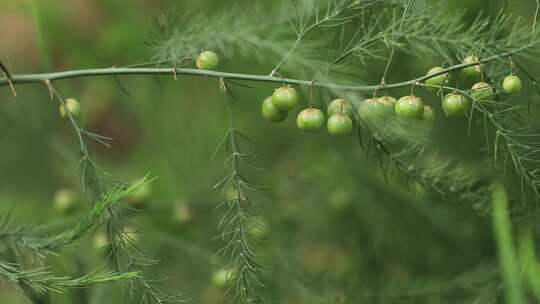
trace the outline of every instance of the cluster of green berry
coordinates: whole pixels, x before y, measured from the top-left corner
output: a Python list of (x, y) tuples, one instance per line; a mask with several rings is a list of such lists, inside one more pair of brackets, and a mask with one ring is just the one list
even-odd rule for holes
[[(432, 121), (436, 118), (434, 110), (430, 105), (425, 105), (421, 97), (410, 95), (397, 99), (391, 96), (375, 97), (367, 99), (358, 107), (358, 116), (364, 121), (368, 122), (374, 119), (381, 121), (384, 117), (394, 116), (406, 119), (417, 119)], [(481, 81), (474, 84), (470, 90), (470, 95), (464, 94), (458, 90), (452, 91), (444, 96), (442, 102), (442, 108), (445, 114), (450, 117), (465, 117), (471, 108), (471, 99), (477, 102), (483, 102), (495, 94), (494, 87), (488, 83)], [(262, 114), (269, 122), (280, 122), (286, 119), (290, 111), (298, 102), (298, 95), (295, 89), (287, 85), (277, 88), (272, 96), (266, 98), (262, 104)], [(329, 133), (337, 136), (349, 134), (353, 128), (354, 109), (351, 103), (342, 97), (334, 100), (328, 105), (327, 112), (328, 117), (327, 128)], [(311, 132), (315, 132), (321, 129), (324, 124), (325, 116), (321, 110), (310, 106), (300, 112), (297, 118), (297, 125), (300, 130)], [(450, 75), (441, 67), (434, 67), (428, 71), (427, 76), (434, 76), (425, 80), (425, 84), (428, 89), (435, 90), (444, 86), (449, 82)], [(479, 59), (475, 56), (469, 56), (464, 59), (463, 64), (476, 64), (462, 69), (463, 75), (474, 80), (482, 77), (482, 69)], [(505, 94), (518, 94), (522, 88), (522, 82), (518, 76), (510, 75), (505, 78), (502, 85)]]
[[(290, 110), (295, 107), (298, 102), (298, 95), (295, 89), (287, 85), (276, 89), (272, 96), (266, 98), (262, 104), (262, 113), (263, 117), (272, 122), (280, 122), (285, 120), (288, 116)], [(336, 136), (340, 136), (350, 134), (353, 128), (353, 108), (350, 102), (342, 97), (334, 100), (328, 105), (327, 114), (329, 118), (326, 125), (329, 133)], [(319, 109), (310, 106), (310, 107), (301, 111), (297, 117), (297, 125), (299, 129), (309, 132), (314, 132), (318, 131), (323, 127), (325, 118), (324, 113)]]
[[(416, 118), (428, 120), (434, 120), (434, 112), (432, 107), (423, 103), (420, 97), (412, 96), (405, 96), (397, 100), (394, 97), (388, 96), (367, 99), (358, 107), (358, 116), (363, 120), (367, 122), (373, 119), (380, 119), (386, 116), (394, 115), (405, 118)], [(286, 119), (290, 110), (298, 103), (298, 95), (293, 87), (287, 86), (283, 86), (275, 90), (274, 94), (263, 101), (262, 108), (262, 113), (263, 117), (272, 122), (280, 122)], [(326, 125), (328, 131), (331, 135), (340, 136), (350, 134), (353, 128), (353, 122), (355, 110), (351, 102), (344, 98), (337, 98), (329, 103), (326, 112), (329, 118)], [(319, 130), (323, 127), (325, 117), (323, 112), (319, 109), (310, 107), (301, 111), (297, 118), (297, 125), (300, 130), (311, 132), (315, 132)]]
[[(484, 102), (496, 93), (493, 86), (488, 83), (483, 81), (479, 81), (472, 86), (470, 90), (470, 98), (457, 91), (449, 93), (443, 97), (442, 108), (445, 114), (450, 117), (465, 117), (470, 110), (471, 106), (471, 99), (476, 102)], [(447, 84), (451, 76), (447, 73), (443, 73), (443, 67), (434, 67), (428, 71), (427, 76), (439, 74), (436, 76), (428, 79), (424, 82), (431, 89), (437, 89)], [(473, 80), (481, 78), (483, 73), (479, 58), (473, 55), (467, 57), (463, 60), (463, 64), (475, 64), (477, 65), (467, 67), (462, 70), (464, 76)], [(522, 87), (522, 83), (519, 77), (515, 75), (509, 75), (504, 80), (502, 85), (504, 93), (512, 95), (520, 93)]]
[(389, 96), (382, 96), (384, 97), (366, 99), (361, 105), (359, 109), (359, 116), (364, 120), (368, 122), (373, 119), (378, 119), (382, 117), (394, 115), (394, 114), (398, 117), (409, 119), (422, 119), (430, 121), (435, 119), (434, 111), (432, 107), (428, 105), (425, 105), (421, 98), (413, 95), (408, 96), (404, 96), (397, 100), (393, 97)]
[[(363, 120), (367, 122), (373, 119), (380, 119), (386, 116), (395, 115), (399, 117), (410, 118), (418, 118), (428, 120), (433, 120), (435, 116), (432, 107), (423, 103), (420, 97), (412, 96), (405, 96), (397, 100), (394, 97), (388, 96), (378, 98), (374, 97), (365, 100), (358, 108), (358, 116)], [(298, 103), (298, 95), (295, 89), (289, 86), (283, 86), (275, 90), (274, 94), (263, 101), (262, 106), (262, 113), (263, 117), (272, 122), (280, 122), (286, 119), (290, 110)], [(351, 102), (344, 98), (337, 98), (329, 103), (326, 112), (329, 118), (326, 125), (328, 131), (331, 135), (340, 136), (350, 134), (353, 128), (353, 122), (355, 110)], [(323, 127), (325, 117), (323, 112), (319, 109), (311, 107), (303, 110), (298, 114), (297, 123), (298, 128), (304, 131), (315, 132), (319, 130)]]

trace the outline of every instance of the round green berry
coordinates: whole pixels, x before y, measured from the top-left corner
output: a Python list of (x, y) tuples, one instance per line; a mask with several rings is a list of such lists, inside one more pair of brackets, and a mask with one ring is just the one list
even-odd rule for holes
[(327, 127), (328, 131), (331, 135), (340, 136), (346, 135), (351, 133), (353, 127), (353, 123), (350, 117), (346, 115), (340, 114), (334, 114), (328, 119), (327, 123)]
[(371, 98), (367, 99), (360, 105), (358, 109), (358, 113), (361, 119), (366, 120), (368, 120), (374, 118), (379, 114), (378, 112), (379, 106), (378, 102), (376, 98)]
[[(143, 183), (128, 196), (127, 201), (130, 204), (134, 206), (141, 206), (146, 202), (148, 201), (151, 196), (152, 192), (152, 187), (150, 183)], [(136, 184), (139, 182), (137, 181), (136, 181), (132, 184)]]
[(322, 111), (318, 109), (314, 108), (307, 108), (300, 112), (297, 118), (297, 124), (298, 128), (304, 131), (311, 132), (315, 132), (319, 130), (323, 127), (324, 121), (324, 115)]
[(475, 55), (470, 55), (463, 59), (463, 64), (475, 64), (477, 65), (467, 67), (463, 69), (463, 74), (468, 77), (473, 78), (478, 78), (480, 77), (482, 72), (478, 57), (474, 56)]
[(424, 120), (429, 121), (434, 121), (435, 119), (435, 113), (433, 108), (429, 105), (425, 105), (424, 107), (423, 118)]
[(227, 202), (232, 203), (239, 199), (239, 197), (238, 193), (233, 186), (228, 186), (225, 192), (225, 198)]
[(199, 54), (196, 60), (196, 65), (198, 69), (205, 70), (212, 70), (216, 68), (219, 64), (219, 56), (214, 52), (209, 50), (205, 50)]
[(263, 117), (267, 120), (271, 122), (280, 122), (284, 121), (287, 117), (288, 115), (288, 111), (284, 110), (280, 110), (274, 105), (272, 97), (268, 97), (263, 101), (261, 109)]
[(414, 96), (404, 96), (399, 99), (395, 107), (395, 112), (398, 117), (414, 119), (422, 119), (424, 111), (424, 104), (421, 98)]
[(471, 97), (476, 101), (484, 100), (490, 98), (494, 93), (493, 87), (489, 84), (485, 82), (478, 82), (473, 85), (471, 89)]
[(256, 223), (251, 224), (249, 230), (248, 230), (250, 234), (251, 235), (257, 239), (261, 239), (267, 236), (269, 232), (269, 225), (264, 220), (260, 220)]
[(129, 240), (129, 242), (134, 244), (140, 241), (140, 230), (137, 228), (133, 226), (128, 226), (124, 228), (124, 232), (122, 233), (126, 236), (124, 237)]
[(327, 110), (327, 115), (330, 117), (334, 115), (339, 114), (348, 115), (346, 116), (352, 117), (354, 112), (354, 109), (351, 103), (346, 99), (342, 98), (339, 98), (334, 100), (328, 105)]
[(391, 96), (384, 96), (378, 98), (379, 103), (386, 109), (388, 109), (389, 114), (390, 112), (393, 113), (394, 111), (395, 106), (397, 103), (397, 99)]
[(229, 270), (225, 269), (218, 269), (220, 270), (216, 270), (212, 275), (212, 281), (215, 286), (220, 288), (224, 287), (230, 278), (229, 279), (230, 274)]
[(351, 205), (351, 204), (354, 200), (351, 193), (347, 191), (342, 188), (338, 188), (338, 189), (332, 191), (328, 193), (328, 196), (326, 200), (329, 206), (333, 211), (338, 211), (336, 212), (342, 211), (348, 209)]
[(463, 117), (467, 115), (470, 110), (470, 103), (463, 95), (455, 93), (448, 93), (443, 99), (442, 106), (443, 110), (447, 116), (452, 117)]
[(107, 235), (103, 232), (96, 232), (96, 233), (93, 238), (93, 244), (95, 249), (100, 250), (110, 245), (110, 243), (108, 239), (107, 240)]
[(61, 189), (56, 192), (53, 199), (53, 203), (56, 210), (62, 213), (67, 213), (73, 210), (76, 206), (77, 199), (77, 195), (73, 190), (67, 189)]
[(76, 118), (80, 115), (80, 103), (75, 99), (71, 98), (67, 98), (64, 102), (64, 103), (60, 105), (59, 110), (59, 112), (60, 116), (64, 118), (68, 116), (66, 112), (66, 108), (72, 116)]
[(360, 106), (358, 111), (359, 116), (364, 120), (368, 121), (372, 119), (380, 119), (394, 114), (395, 100), (393, 97), (383, 97), (381, 98), (374, 98), (366, 99)]
[[(110, 249), (111, 243), (109, 238), (106, 232), (102, 231), (95, 232), (93, 239), (93, 244), (95, 249), (99, 250), (106, 249)], [(134, 244), (139, 241), (139, 235), (137, 230), (133, 227), (125, 227), (122, 234), (124, 239), (129, 240), (128, 242)]]
[(514, 75), (510, 75), (505, 78), (503, 82), (503, 88), (506, 94), (519, 94), (522, 88), (522, 83), (519, 77)]
[(182, 225), (185, 224), (189, 223), (193, 218), (193, 214), (191, 209), (187, 204), (183, 202), (178, 202), (174, 207), (173, 213), (175, 222)]
[(243, 190), (237, 190), (235, 186), (231, 184), (230, 184), (223, 190), (223, 194), (226, 201), (230, 204), (234, 204), (239, 201), (245, 201), (246, 198), (244, 193)]
[(292, 109), (298, 102), (298, 95), (295, 89), (289, 86), (284, 86), (275, 90), (272, 96), (272, 101), (275, 107), (280, 110), (287, 111)]
[[(448, 82), (449, 77), (448, 73), (444, 73), (426, 80), (425, 81), (426, 84), (431, 86), (432, 87), (428, 87), (429, 90), (437, 90), (436, 86), (437, 87), (439, 87), (443, 85)], [(440, 73), (445, 70), (441, 67), (432, 67), (428, 72), (426, 76), (429, 76)]]

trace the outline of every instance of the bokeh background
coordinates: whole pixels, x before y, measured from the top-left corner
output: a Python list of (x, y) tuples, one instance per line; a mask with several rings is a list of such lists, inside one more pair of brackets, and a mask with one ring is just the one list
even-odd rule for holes
[[(276, 86), (259, 83), (252, 89), (238, 89), (234, 111), (237, 127), (254, 140), (254, 148), (261, 155), (255, 163), (266, 170), (250, 177), (254, 182), (269, 186), (263, 191), (251, 195), (261, 209), (266, 229), (260, 237), (265, 241), (257, 246), (266, 269), (267, 294), (278, 303), (337, 303), (352, 299), (363, 303), (454, 303), (478, 292), (462, 284), (461, 275), (479, 272), (497, 257), (489, 218), (477, 213), (471, 206), (413, 193), (395, 177), (385, 182), (375, 158), (368, 158), (355, 137), (335, 139), (324, 133), (305, 134), (298, 131), (292, 118), (279, 125), (268, 124), (259, 113), (260, 103)], [(219, 192), (209, 190), (226, 172), (222, 155), (211, 161), (210, 156), (228, 128), (224, 100), (214, 79), (187, 77), (179, 78), (134, 76), (120, 78), (130, 97), (121, 91), (112, 77), (90, 78), (56, 82), (63, 94), (80, 100), (89, 129), (114, 138), (112, 147), (91, 146), (99, 162), (114, 178), (129, 182), (149, 174), (159, 178), (150, 185), (150, 194), (141, 206), (144, 211), (133, 217), (136, 227), (146, 230), (137, 237), (138, 244), (163, 261), (150, 272), (168, 278), (166, 286), (184, 292), (198, 303), (223, 303), (223, 289), (212, 281), (212, 275), (223, 266), (214, 253), (224, 244), (215, 239), (219, 215), (214, 209), (221, 199)], [(0, 0), (0, 60), (7, 63), (12, 73), (32, 73), (82, 68), (119, 66), (148, 61), (152, 54), (143, 42), (151, 17), (169, 9), (166, 1), (146, 0)], [(77, 142), (70, 125), (59, 117), (57, 104), (49, 100), (46, 88), (38, 84), (17, 86), (19, 98), (13, 99), (8, 88), (0, 88), (0, 213), (12, 206), (14, 221), (42, 226), (52, 233), (72, 224), (90, 203), (81, 192), (79, 175), (71, 170), (78, 158)], [(75, 249), (49, 261), (58, 270), (72, 275), (74, 261), (80, 259), (82, 269), (90, 270), (105, 264), (91, 234), (85, 240), (83, 250)], [(424, 73), (429, 66), (437, 63), (437, 58), (428, 58), (423, 62), (399, 53), (389, 81), (405, 80)], [(465, 125), (438, 125), (438, 134), (432, 139), (443, 147), (474, 150), (478, 145), (458, 145), (467, 141)], [(180, 11), (217, 15), (233, 2), (248, 5), (254, 1), (183, 0), (174, 2)], [(260, 74), (267, 74), (276, 62), (255, 63), (241, 56), (223, 59), (220, 70)], [(468, 9), (471, 19), (482, 10), (493, 15), (502, 1), (474, 0), (451, 0), (453, 7)], [(60, 213), (53, 205), (53, 197), (62, 188), (77, 192), (79, 205), (72, 214)], [(534, 1), (511, 1), (509, 10), (526, 18), (532, 19)], [(101, 303), (117, 290), (103, 286), (90, 289), (92, 303)], [(23, 299), (7, 286), (0, 285), (0, 303), (24, 303)], [(376, 83), (381, 75), (384, 61), (365, 67), (366, 83)], [(285, 5), (286, 1), (256, 1), (269, 6)], [(55, 297), (56, 303), (71, 303), (68, 295)], [(538, 105), (533, 103), (532, 112), (538, 114)]]

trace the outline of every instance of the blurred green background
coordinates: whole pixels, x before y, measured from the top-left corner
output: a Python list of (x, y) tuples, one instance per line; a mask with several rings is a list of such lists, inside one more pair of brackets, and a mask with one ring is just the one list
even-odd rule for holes
[[(340, 303), (354, 299), (361, 303), (457, 303), (478, 293), (454, 278), (464, 273), (479, 270), (496, 256), (489, 219), (476, 214), (471, 207), (413, 193), (395, 178), (385, 182), (375, 158), (367, 158), (354, 137), (335, 139), (322, 132), (315, 135), (300, 133), (292, 118), (279, 125), (272, 125), (263, 120), (259, 111), (260, 103), (276, 86), (259, 83), (252, 89), (237, 89), (238, 101), (234, 107), (237, 128), (255, 140), (254, 147), (261, 156), (255, 163), (266, 170), (251, 177), (254, 182), (269, 186), (266, 190), (253, 194), (253, 200), (261, 209), (267, 228), (258, 249), (266, 266), (267, 294), (278, 303)], [(224, 101), (214, 79), (182, 77), (176, 82), (170, 77), (120, 77), (131, 96), (123, 94), (112, 77), (58, 81), (57, 85), (64, 95), (77, 98), (81, 103), (89, 128), (98, 133), (115, 138), (110, 149), (92, 145), (100, 165), (115, 178), (131, 183), (147, 174), (158, 178), (151, 186), (151, 193), (144, 205), (144, 211), (134, 217), (135, 225), (145, 230), (137, 239), (140, 246), (163, 260), (150, 272), (169, 278), (166, 286), (184, 292), (198, 303), (221, 303), (223, 290), (212, 282), (212, 274), (221, 267), (220, 260), (213, 255), (223, 244), (216, 239), (219, 214), (214, 211), (221, 198), (218, 191), (208, 190), (227, 173), (220, 156), (210, 162), (210, 156), (228, 128)], [(0, 0), (0, 60), (7, 63), (12, 73), (32, 73), (82, 68), (119, 66), (147, 61), (152, 54), (143, 43), (151, 17), (167, 10), (167, 1), (143, 0)], [(46, 87), (41, 85), (17, 86), (18, 98), (14, 100), (7, 88), (0, 89), (0, 209), (12, 206), (16, 223), (45, 225), (52, 232), (74, 223), (90, 202), (83, 198), (74, 214), (67, 216), (59, 213), (51, 202), (59, 189), (73, 189), (82, 197), (78, 173), (69, 173), (78, 158), (77, 142), (70, 125), (59, 117), (57, 104), (49, 100)], [(425, 73), (427, 67), (437, 63), (437, 57), (421, 63), (399, 54), (389, 81), (398, 81)], [(232, 2), (249, 4), (255, 1), (184, 0), (174, 2), (181, 12), (214, 13), (227, 9)], [(266, 75), (275, 62), (255, 64), (244, 58), (224, 58), (220, 70)], [(454, 147), (465, 140), (466, 126), (440, 125), (434, 139), (444, 147)], [(452, 5), (468, 9), (472, 18), (482, 9), (492, 14), (502, 1), (452, 0)], [(94, 236), (88, 236), (82, 257), (84, 268), (88, 270), (105, 264), (94, 244)], [(72, 263), (78, 249), (50, 262), (62, 272), (73, 273)], [(512, 1), (509, 10), (530, 19), (534, 1)], [(10, 287), (0, 287), (0, 303), (23, 303)], [(367, 67), (365, 82), (376, 83), (384, 66), (381, 62)], [(91, 289), (93, 303), (103, 303), (104, 296), (115, 292), (110, 286)], [(179, 208), (190, 220), (178, 221), (175, 215)], [(284, 5), (285, 1), (257, 1), (269, 6)], [(69, 297), (57, 296), (58, 303), (69, 303)], [(387, 291), (391, 300), (376, 295)]]

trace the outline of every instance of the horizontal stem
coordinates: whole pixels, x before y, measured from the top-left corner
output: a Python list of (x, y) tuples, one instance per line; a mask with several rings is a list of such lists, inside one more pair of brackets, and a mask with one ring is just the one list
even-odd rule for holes
[(18, 75), (12, 74), (10, 78), (6, 77), (0, 78), (0, 87), (12, 84), (37, 83), (65, 79), (99, 76), (142, 75), (181, 75), (198, 76), (236, 80), (273, 83), (281, 83), (293, 85), (301, 85), (331, 89), (346, 91), (364, 91), (368, 92), (381, 89), (395, 89), (409, 86), (443, 74), (463, 69), (468, 67), (486, 63), (498, 59), (507, 57), (526, 49), (527, 47), (522, 48), (500, 54), (487, 57), (475, 63), (467, 64), (458, 64), (445, 69), (438, 73), (424, 76), (414, 79), (397, 83), (384, 84), (364, 86), (346, 85), (324, 82), (315, 82), (304, 80), (278, 77), (266, 75), (260, 75), (233, 73), (202, 70), (187, 68), (119, 68), (113, 67), (109, 68), (85, 69), (48, 73), (36, 74), (22, 74)]

